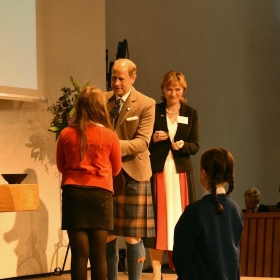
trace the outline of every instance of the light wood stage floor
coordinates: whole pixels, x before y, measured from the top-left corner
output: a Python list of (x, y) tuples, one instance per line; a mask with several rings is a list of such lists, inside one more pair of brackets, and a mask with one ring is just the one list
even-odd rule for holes
[[(38, 280), (45, 280), (43, 279), (50, 280), (70, 280), (71, 278), (69, 273), (65, 273), (60, 276), (56, 276), (54, 275), (46, 277), (32, 278), (29, 279)], [(280, 278), (272, 278), (252, 277), (241, 277), (240, 280), (280, 280)], [(176, 274), (162, 274), (163, 278), (163, 280), (175, 280), (177, 279)], [(151, 280), (152, 278), (152, 273), (142, 273), (142, 275), (141, 280)], [(119, 280), (127, 280), (128, 278), (128, 276), (121, 272), (119, 272)], [(88, 279), (90, 279), (90, 271), (88, 274)]]

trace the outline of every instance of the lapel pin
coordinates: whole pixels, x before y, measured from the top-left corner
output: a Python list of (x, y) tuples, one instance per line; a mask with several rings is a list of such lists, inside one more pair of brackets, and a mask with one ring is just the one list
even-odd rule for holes
[(161, 115), (161, 117), (164, 117), (164, 115)]

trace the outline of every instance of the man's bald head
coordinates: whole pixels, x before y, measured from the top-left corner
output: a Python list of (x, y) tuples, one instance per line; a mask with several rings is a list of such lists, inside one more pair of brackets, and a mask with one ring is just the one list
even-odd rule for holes
[(120, 58), (115, 61), (113, 65), (113, 69), (116, 68), (118, 68), (127, 69), (128, 73), (129, 76), (132, 77), (135, 75), (136, 75), (136, 66), (131, 60), (124, 58)]

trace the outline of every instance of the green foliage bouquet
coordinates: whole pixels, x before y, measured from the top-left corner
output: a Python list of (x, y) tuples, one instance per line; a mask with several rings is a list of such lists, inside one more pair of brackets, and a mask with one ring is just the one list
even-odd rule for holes
[[(53, 115), (53, 117), (49, 131), (56, 133), (56, 141), (59, 136), (60, 132), (66, 127), (68, 126), (69, 117), (70, 118), (72, 118), (74, 114), (76, 98), (81, 88), (79, 84), (72, 76), (70, 76), (70, 80), (73, 86), (74, 86), (74, 90), (68, 87), (63, 87), (61, 90), (63, 95), (59, 97), (57, 101), (50, 106), (49, 106), (47, 110), (51, 112)], [(82, 88), (83, 89), (88, 86), (90, 82), (87, 82)]]

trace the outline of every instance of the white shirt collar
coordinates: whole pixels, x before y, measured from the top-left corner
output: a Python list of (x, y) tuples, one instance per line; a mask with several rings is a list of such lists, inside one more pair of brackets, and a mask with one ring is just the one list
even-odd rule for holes
[(258, 212), (259, 205), (258, 203), (254, 209), (254, 212)]
[(117, 101), (119, 98), (122, 98), (122, 102), (124, 103), (128, 97), (131, 92), (132, 88), (130, 88), (130, 89), (124, 96), (120, 97), (117, 95), (115, 95)]
[[(216, 189), (217, 194), (226, 194), (225, 188), (221, 187), (220, 187)], [(211, 194), (211, 189), (210, 189), (206, 191), (205, 191), (203, 195), (204, 196), (210, 194)]]

